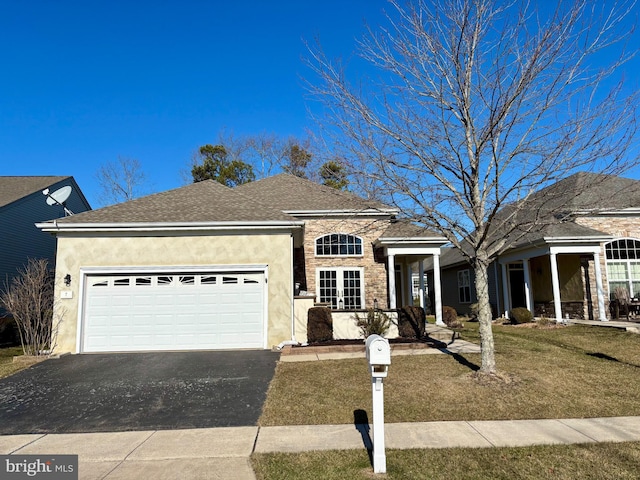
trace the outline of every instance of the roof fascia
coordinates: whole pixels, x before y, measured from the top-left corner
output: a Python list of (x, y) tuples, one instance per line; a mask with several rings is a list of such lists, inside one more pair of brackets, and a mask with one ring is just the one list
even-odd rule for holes
[(629, 207), (631, 208), (615, 209), (591, 210), (578, 210), (572, 213), (573, 215), (580, 216), (640, 216), (640, 207)]
[(283, 210), (283, 212), (295, 217), (329, 217), (327, 216), (336, 217), (358, 217), (362, 216), (369, 217), (387, 217), (391, 215), (395, 215), (399, 213), (399, 211), (395, 209), (369, 209), (365, 210)]
[(170, 223), (166, 222), (146, 223), (141, 222), (135, 223), (60, 223), (55, 220), (50, 222), (36, 223), (36, 227), (45, 232), (57, 233), (68, 232), (162, 232), (197, 231), (258, 230), (300, 229), (304, 226), (304, 222), (300, 221), (243, 222), (198, 222)]

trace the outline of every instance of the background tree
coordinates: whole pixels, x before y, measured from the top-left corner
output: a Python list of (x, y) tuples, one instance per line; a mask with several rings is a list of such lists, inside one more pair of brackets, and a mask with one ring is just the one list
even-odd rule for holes
[(292, 175), (303, 178), (307, 178), (307, 169), (312, 159), (312, 155), (304, 148), (294, 141), (290, 141), (285, 147), (283, 156), (285, 161), (282, 166), (283, 171)]
[(108, 162), (99, 168), (96, 174), (96, 178), (100, 187), (99, 202), (103, 205), (109, 205), (128, 201), (143, 195), (150, 193), (148, 180), (138, 160), (119, 156), (116, 162)]
[(346, 168), (341, 164), (333, 160), (331, 160), (324, 163), (320, 168), (319, 174), (324, 185), (340, 190), (345, 190), (349, 184)]
[(222, 184), (231, 187), (247, 183), (255, 179), (252, 166), (238, 159), (230, 159), (226, 149), (223, 145), (217, 145), (213, 146), (208, 144), (199, 148), (198, 155), (200, 162), (192, 167), (191, 172), (193, 178), (193, 182), (198, 182), (209, 179), (217, 181)]
[[(552, 2), (507, 2), (488, 0), (416, 0), (403, 7), (393, 0), (386, 27), (370, 30), (358, 46), (363, 65), (358, 64), (358, 72), (373, 72), (377, 77), (358, 79), (354, 87), (340, 63), (330, 59), (318, 48), (311, 50), (310, 64), (319, 78), (314, 90), (332, 116), (326, 131), (335, 133), (334, 141), (349, 165), (350, 174), (413, 220), (440, 233), (465, 254), (475, 273), (475, 286), (478, 303), (482, 352), (481, 373), (496, 374), (487, 274), (490, 261), (507, 248), (507, 242), (540, 227), (542, 216), (533, 212), (523, 215), (524, 206), (533, 193), (578, 171), (620, 173), (637, 164), (638, 151), (630, 148), (635, 141), (637, 92), (626, 90), (616, 73), (629, 56), (623, 47), (634, 31), (627, 18), (635, 3), (615, 4), (582, 0)], [(554, 213), (548, 204), (546, 214)]]

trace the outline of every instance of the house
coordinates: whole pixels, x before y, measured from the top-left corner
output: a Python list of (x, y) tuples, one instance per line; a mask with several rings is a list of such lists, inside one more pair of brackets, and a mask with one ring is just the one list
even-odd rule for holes
[[(539, 226), (523, 234), (508, 236), (507, 249), (495, 258), (489, 269), (489, 285), (490, 301), (495, 316), (508, 315), (512, 308), (525, 307), (538, 316), (545, 316), (559, 320), (567, 318), (605, 320), (611, 318), (609, 303), (616, 287), (624, 287), (632, 297), (640, 297), (640, 182), (622, 177), (581, 172), (575, 174), (540, 191), (527, 200), (533, 211), (540, 213)], [(476, 302), (473, 280), (473, 271), (459, 250), (454, 248), (443, 248), (440, 262), (443, 304), (454, 307), (460, 313), (470, 313), (471, 305)]]
[(0, 221), (6, 227), (0, 245), (0, 288), (4, 288), (5, 283), (10, 281), (25, 266), (30, 258), (45, 258), (54, 266), (56, 250), (56, 241), (54, 237), (43, 233), (35, 226), (36, 222), (57, 219), (65, 216), (64, 206), (56, 204), (48, 205), (42, 191), (47, 189), (52, 193), (64, 187), (71, 187), (71, 192), (65, 203), (69, 211), (77, 213), (85, 211), (91, 208), (72, 176), (0, 176)]
[(211, 180), (196, 183), (184, 187), (38, 225), (58, 238), (56, 296), (61, 299), (58, 312), (63, 315), (58, 332), (58, 353), (252, 348), (265, 349), (287, 342), (304, 340), (304, 332), (297, 332), (310, 305), (322, 304), (347, 315), (375, 306), (391, 310), (411, 301), (411, 266), (432, 257), (436, 263), (445, 238), (396, 219), (398, 211), (383, 204), (283, 173), (231, 189)]

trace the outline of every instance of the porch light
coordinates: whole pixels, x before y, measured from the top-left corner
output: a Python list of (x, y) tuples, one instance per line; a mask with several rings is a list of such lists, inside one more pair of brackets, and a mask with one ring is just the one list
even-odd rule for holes
[(64, 282), (65, 286), (69, 287), (71, 283), (71, 276), (70, 274), (66, 274), (66, 276), (64, 278)]
[(344, 303), (343, 299), (339, 299), (338, 304), (338, 309), (344, 309)]
[(374, 310), (378, 310), (379, 308), (379, 303), (377, 299), (378, 298), (374, 299)]

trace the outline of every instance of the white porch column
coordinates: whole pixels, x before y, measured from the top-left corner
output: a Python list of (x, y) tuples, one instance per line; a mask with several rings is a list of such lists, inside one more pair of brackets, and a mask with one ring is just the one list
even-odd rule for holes
[(504, 314), (505, 318), (509, 319), (509, 311), (511, 307), (509, 292), (509, 286), (510, 280), (507, 274), (507, 269), (506, 264), (501, 264), (502, 279), (504, 307)]
[(422, 258), (418, 263), (419, 277), (419, 296), (420, 304), (421, 308), (425, 309), (425, 301), (424, 292), (425, 288), (424, 277), (424, 262)]
[(557, 322), (561, 322), (562, 320), (561, 302), (559, 280), (557, 262), (557, 254), (551, 252), (550, 257), (552, 282), (552, 286), (554, 301), (555, 317)]
[(600, 263), (600, 257), (599, 253), (593, 253), (594, 263), (594, 272), (596, 279), (596, 284), (598, 307), (598, 313), (600, 321), (608, 321), (606, 314), (604, 296), (604, 291), (602, 279), (602, 273)]
[(413, 288), (412, 275), (413, 273), (411, 263), (407, 260), (405, 264), (406, 265), (405, 278), (406, 285), (405, 298), (405, 305), (409, 306), (413, 306)]
[(436, 325), (445, 325), (442, 319), (442, 312), (441, 289), (440, 269), (439, 258), (440, 254), (433, 254), (434, 280), (434, 296)]
[(533, 307), (532, 293), (530, 275), (530, 270), (529, 259), (525, 259), (523, 262), (524, 284), (526, 307), (532, 314), (534, 310)]
[(396, 309), (396, 296), (395, 273), (395, 255), (390, 254), (387, 258), (388, 262), (387, 268), (388, 270), (388, 279), (389, 301), (389, 309)]

